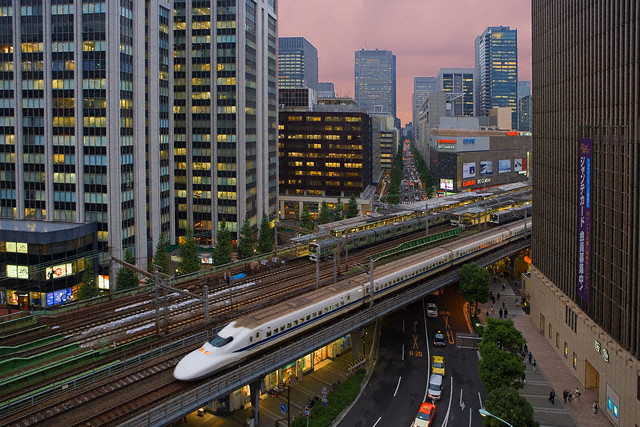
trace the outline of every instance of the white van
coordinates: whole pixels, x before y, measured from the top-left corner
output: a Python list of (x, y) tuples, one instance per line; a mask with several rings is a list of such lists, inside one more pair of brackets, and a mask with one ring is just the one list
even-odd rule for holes
[(439, 374), (432, 374), (429, 381), (429, 385), (427, 394), (430, 399), (437, 400), (441, 400), (441, 394), (443, 387), (443, 376)]

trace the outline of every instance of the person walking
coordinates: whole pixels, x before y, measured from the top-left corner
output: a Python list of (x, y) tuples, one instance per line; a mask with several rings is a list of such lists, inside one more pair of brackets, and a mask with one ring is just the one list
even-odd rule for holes
[(569, 391), (566, 389), (564, 389), (563, 392), (563, 400), (566, 405), (567, 401), (569, 395)]
[(503, 317), (503, 310), (501, 307), (499, 310), (499, 316), (501, 320)]
[(598, 402), (596, 401), (594, 401), (593, 408), (593, 413), (596, 414), (598, 413)]
[(504, 300), (503, 299), (502, 306), (503, 309), (506, 308), (506, 305)]
[(581, 394), (581, 393), (578, 387), (577, 386), (574, 392), (574, 396), (577, 398), (579, 398)]
[(499, 302), (500, 298), (500, 293), (497, 293), (496, 296), (496, 298)]
[(532, 352), (529, 352), (528, 355), (529, 363), (532, 364), (532, 359), (533, 357)]
[(533, 368), (533, 372), (536, 372), (536, 365), (537, 367), (536, 361), (534, 358), (531, 364)]
[(508, 310), (505, 308), (503, 312), (504, 316), (505, 320), (506, 319), (508, 314)]
[(553, 405), (554, 403), (555, 405), (555, 397), (556, 395), (554, 390), (552, 389), (549, 395), (549, 399)]

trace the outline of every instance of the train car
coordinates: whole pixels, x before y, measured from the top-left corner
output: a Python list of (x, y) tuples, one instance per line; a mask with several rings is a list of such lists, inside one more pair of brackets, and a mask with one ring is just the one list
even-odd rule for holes
[(201, 379), (273, 346), (358, 307), (372, 298), (377, 299), (410, 285), (435, 272), (446, 269), (471, 257), (492, 249), (497, 243), (517, 238), (531, 229), (531, 218), (529, 220), (495, 228), (476, 235), (474, 242), (469, 237), (434, 248), (421, 255), (424, 259), (409, 267), (386, 274), (374, 280), (372, 290), (367, 275), (357, 276), (349, 280), (330, 285), (278, 304), (274, 304), (251, 313), (230, 323), (199, 348), (186, 355), (176, 366), (173, 374), (176, 379), (186, 381)]
[(532, 209), (531, 204), (526, 205), (498, 211), (490, 214), (489, 222), (495, 224), (504, 224), (515, 220), (522, 219), (526, 216), (530, 218)]

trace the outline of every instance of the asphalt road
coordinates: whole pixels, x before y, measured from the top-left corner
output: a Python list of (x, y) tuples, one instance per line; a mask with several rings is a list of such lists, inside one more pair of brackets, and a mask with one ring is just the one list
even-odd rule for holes
[[(482, 417), (477, 412), (486, 396), (486, 392), (478, 376), (478, 356), (475, 350), (457, 349), (455, 343), (456, 332), (469, 333), (468, 327), (463, 312), (464, 301), (456, 289), (449, 289), (440, 295), (428, 297), (424, 302), (435, 302), (440, 312), (437, 318), (427, 318), (422, 303), (416, 303), (385, 318), (382, 322), (377, 364), (365, 389), (349, 413), (340, 423), (339, 427), (402, 426), (411, 426), (421, 403), (427, 401), (426, 392), (431, 358), (434, 354), (444, 356), (446, 372), (441, 400), (436, 403), (436, 415), (432, 426), (461, 426), (482, 425)], [(447, 338), (447, 345), (443, 348), (433, 347), (432, 340), (434, 330), (441, 330)]]

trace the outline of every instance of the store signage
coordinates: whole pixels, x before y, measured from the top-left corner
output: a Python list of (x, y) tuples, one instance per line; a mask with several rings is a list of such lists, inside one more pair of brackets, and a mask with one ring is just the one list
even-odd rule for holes
[(509, 136), (518, 136), (519, 134), (519, 132), (517, 131), (510, 131), (506, 132), (506, 135)]
[(592, 148), (592, 142), (591, 138), (581, 138), (579, 149), (579, 185), (578, 214), (579, 218), (578, 253), (578, 282), (577, 280), (578, 295), (582, 300), (588, 304), (590, 299), (591, 265), (591, 174)]
[(456, 144), (456, 140), (454, 139), (438, 139), (437, 141), (438, 143), (449, 144)]
[(466, 138), (464, 139), (463, 140), (463, 144), (475, 144), (475, 138)]
[(491, 178), (479, 178), (477, 181), (478, 184), (482, 184), (489, 183), (491, 182)]
[(73, 269), (71, 263), (50, 267), (47, 267), (45, 271), (46, 272), (46, 276), (48, 280), (64, 277), (73, 274)]
[(463, 181), (462, 186), (463, 184), (463, 187), (471, 186), (476, 184), (476, 180), (470, 180), (466, 181)]

